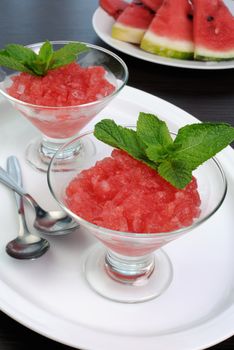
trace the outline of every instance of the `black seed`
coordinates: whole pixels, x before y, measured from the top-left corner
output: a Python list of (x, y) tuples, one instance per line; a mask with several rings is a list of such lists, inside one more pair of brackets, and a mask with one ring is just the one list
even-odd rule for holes
[(191, 14), (187, 14), (187, 17), (189, 20), (193, 20), (193, 15)]
[(210, 22), (214, 20), (214, 17), (212, 16), (208, 16), (207, 19), (208, 22)]

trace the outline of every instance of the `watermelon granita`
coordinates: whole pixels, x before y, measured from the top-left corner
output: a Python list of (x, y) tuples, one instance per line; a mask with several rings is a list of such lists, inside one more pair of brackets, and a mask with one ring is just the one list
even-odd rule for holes
[(60, 139), (69, 138), (82, 129), (95, 114), (92, 108), (89, 110), (81, 105), (99, 100), (113, 93), (116, 89), (115, 82), (111, 83), (106, 78), (106, 72), (104, 68), (100, 66), (96, 66), (82, 67), (78, 64), (74, 62), (56, 69), (51, 70), (44, 76), (35, 76), (24, 72), (10, 77), (11, 81), (11, 86), (7, 88), (8, 94), (20, 101), (35, 105), (34, 113), (30, 112), (23, 108), (19, 110), (43, 133), (49, 137)]
[(157, 12), (142, 40), (140, 46), (143, 50), (163, 56), (184, 59), (193, 59), (194, 46), (193, 41), (193, 31), (192, 10), (191, 3), (187, 0), (164, 0), (163, 3)]
[(222, 0), (194, 0), (194, 31), (195, 53), (195, 59), (204, 60), (211, 60), (215, 61), (224, 60), (229, 60), (234, 58), (234, 17)]
[(95, 166), (87, 170), (84, 170), (74, 178), (66, 188), (66, 203), (71, 211), (87, 221), (102, 227), (118, 231), (137, 233), (152, 233), (173, 231), (192, 224), (195, 218), (199, 217), (200, 213), (200, 198), (197, 189), (197, 183), (195, 178), (182, 190), (177, 189), (161, 177), (157, 172), (138, 160), (136, 160), (123, 151), (114, 149), (111, 156), (97, 162)]
[(112, 27), (112, 31), (111, 36), (116, 39), (136, 44), (139, 44), (145, 32), (149, 26), (154, 16), (154, 12), (150, 9), (148, 7), (144, 6), (142, 2), (138, 1), (134, 1), (127, 6), (117, 19)]

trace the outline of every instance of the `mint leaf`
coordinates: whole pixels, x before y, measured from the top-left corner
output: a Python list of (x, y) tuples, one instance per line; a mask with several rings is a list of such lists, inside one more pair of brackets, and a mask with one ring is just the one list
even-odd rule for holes
[(84, 52), (88, 51), (88, 47), (85, 44), (77, 42), (75, 43), (69, 43), (53, 53), (50, 66), (49, 67), (50, 69), (54, 69), (59, 67), (70, 63), (76, 60), (78, 55), (83, 52)]
[(157, 145), (166, 146), (172, 144), (173, 142), (172, 138), (170, 134), (167, 126), (165, 122), (161, 120), (156, 116), (152, 114), (140, 112), (137, 123), (137, 133), (142, 140), (146, 145)]
[(31, 63), (30, 67), (32, 71), (33, 71), (35, 75), (42, 76), (44, 76), (46, 71), (45, 65), (46, 67), (45, 63), (44, 63), (38, 58), (33, 62)]
[(156, 163), (159, 163), (163, 161), (168, 158), (168, 152), (165, 148), (160, 145), (150, 145), (146, 150), (147, 157), (152, 161)]
[(187, 163), (187, 166), (192, 170), (196, 169), (197, 167), (220, 151), (224, 148), (230, 143), (234, 140), (234, 128), (228, 124), (224, 123), (201, 123), (197, 124), (186, 125), (179, 130), (173, 145), (178, 148), (171, 152), (171, 156), (173, 159), (180, 160)]
[(53, 54), (53, 49), (51, 43), (48, 41), (46, 41), (41, 47), (38, 54), (35, 59), (31, 62), (30, 68), (33, 70), (36, 75), (42, 76), (46, 74), (48, 70)]
[(125, 128), (116, 124), (113, 120), (107, 119), (103, 119), (102, 121), (98, 122), (95, 126), (94, 134), (96, 138), (114, 147), (121, 149), (125, 151), (137, 159), (147, 159), (145, 152), (145, 147), (141, 140), (135, 131), (131, 129)]
[(33, 74), (33, 71), (26, 67), (26, 66), (15, 59), (11, 57), (3, 50), (1, 51), (0, 52), (0, 66), (3, 66), (16, 71), (26, 72), (30, 74)]
[(158, 167), (158, 172), (161, 176), (175, 187), (179, 189), (183, 189), (192, 179), (192, 172), (190, 168), (188, 168), (186, 162), (170, 159), (172, 160), (166, 160), (161, 163)]
[(35, 52), (32, 50), (28, 48), (18, 44), (7, 44), (5, 50), (9, 56), (23, 64), (23, 65), (28, 67), (30, 70), (30, 64), (35, 60), (37, 56)]
[(53, 48), (50, 42), (48, 41), (46, 41), (41, 47), (39, 52), (38, 57), (42, 64), (44, 64), (44, 69), (47, 70), (50, 64), (53, 54)]

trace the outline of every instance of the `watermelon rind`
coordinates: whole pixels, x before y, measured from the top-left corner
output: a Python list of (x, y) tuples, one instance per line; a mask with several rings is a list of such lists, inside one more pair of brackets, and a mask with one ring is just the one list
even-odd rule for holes
[(203, 47), (198, 47), (198, 46), (195, 48), (194, 57), (196, 60), (207, 61), (216, 61), (233, 60), (234, 58), (234, 49), (226, 51), (211, 50)]
[(131, 43), (138, 44), (140, 43), (145, 32), (145, 30), (144, 29), (136, 28), (130, 26), (124, 25), (120, 23), (116, 22), (112, 27), (112, 32), (111, 34), (112, 38)]
[(183, 40), (172, 40), (168, 38), (157, 35), (148, 31), (143, 38), (140, 45), (141, 49), (142, 49), (151, 53), (166, 57), (181, 59), (189, 59), (187, 60), (193, 59), (194, 55), (194, 47), (192, 42)]

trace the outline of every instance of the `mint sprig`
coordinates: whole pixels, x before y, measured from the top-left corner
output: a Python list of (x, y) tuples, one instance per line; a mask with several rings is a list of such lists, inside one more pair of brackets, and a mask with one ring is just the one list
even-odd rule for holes
[(49, 70), (58, 68), (65, 65), (70, 63), (76, 60), (79, 54), (88, 50), (88, 48), (84, 43), (76, 42), (68, 43), (58, 50), (54, 52), (52, 44), (47, 40), (40, 48), (38, 54), (31, 49), (18, 44), (8, 44), (4, 49), (0, 50), (0, 65), (17, 71), (26, 72), (33, 75), (42, 76), (46, 75)]
[(105, 119), (96, 124), (94, 134), (96, 138), (114, 147), (124, 150), (134, 158), (143, 162), (152, 168), (158, 171), (160, 175), (175, 187), (181, 189), (185, 187), (192, 179), (192, 171), (223, 149), (234, 140), (234, 129), (231, 125), (224, 123), (200, 123), (183, 126), (179, 131), (174, 141), (172, 138), (166, 123), (154, 115), (145, 113), (140, 113), (138, 118), (136, 130), (129, 129), (118, 125), (112, 120)]

